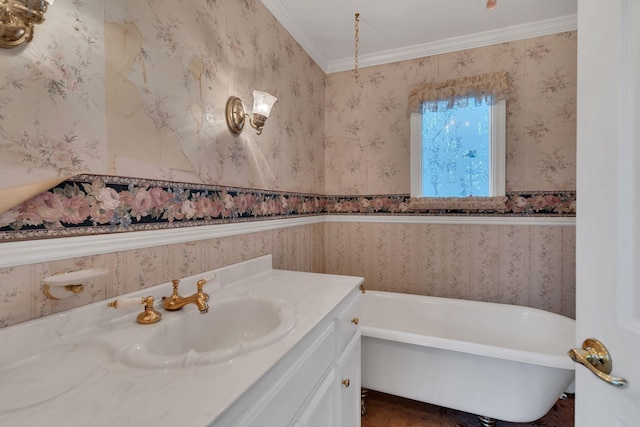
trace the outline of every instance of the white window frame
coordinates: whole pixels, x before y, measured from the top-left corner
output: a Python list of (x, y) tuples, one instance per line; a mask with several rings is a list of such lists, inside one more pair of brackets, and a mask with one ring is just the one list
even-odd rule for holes
[[(506, 102), (502, 99), (490, 107), (490, 147), (489, 186), (490, 197), (495, 196), (505, 196), (506, 169)], [(422, 113), (412, 113), (410, 118), (411, 134), (411, 148), (410, 152), (411, 164), (411, 197), (422, 198)]]

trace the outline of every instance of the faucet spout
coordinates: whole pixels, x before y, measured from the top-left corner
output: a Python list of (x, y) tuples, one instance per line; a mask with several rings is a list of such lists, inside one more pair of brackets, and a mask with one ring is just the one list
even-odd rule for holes
[(196, 297), (194, 302), (198, 308), (201, 314), (205, 314), (208, 313), (209, 307), (208, 303), (209, 295), (200, 290), (195, 294), (194, 294)]
[(197, 282), (197, 292), (187, 297), (180, 296), (178, 292), (179, 280), (173, 280), (173, 292), (171, 296), (167, 297), (163, 297), (163, 306), (165, 310), (172, 311), (180, 310), (186, 305), (192, 303), (196, 305), (201, 314), (206, 314), (209, 308), (208, 301), (210, 296), (202, 291), (203, 286), (206, 282), (206, 279), (202, 279)]

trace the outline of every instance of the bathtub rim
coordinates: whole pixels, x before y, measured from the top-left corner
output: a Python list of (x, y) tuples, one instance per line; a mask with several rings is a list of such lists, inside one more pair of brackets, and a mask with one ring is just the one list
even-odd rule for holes
[[(469, 354), (544, 366), (552, 368), (575, 370), (575, 364), (566, 353), (561, 354), (538, 352), (458, 340), (449, 338), (436, 337), (415, 333), (366, 325), (366, 319), (362, 319), (360, 323), (361, 334), (363, 338), (367, 337), (393, 341), (415, 345), (432, 347), (446, 350), (463, 352)], [(512, 310), (524, 309), (530, 311), (540, 312), (550, 316), (564, 319), (563, 321), (570, 320), (576, 323), (573, 319), (551, 312), (535, 308), (517, 305), (458, 299), (383, 291), (366, 290), (362, 304), (366, 304), (366, 294), (378, 295), (388, 298), (400, 298), (421, 297), (433, 300), (440, 300), (455, 304), (480, 304), (495, 305)]]

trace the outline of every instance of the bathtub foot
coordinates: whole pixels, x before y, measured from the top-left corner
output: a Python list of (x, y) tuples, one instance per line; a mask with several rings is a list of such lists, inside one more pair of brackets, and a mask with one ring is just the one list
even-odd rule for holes
[(369, 390), (365, 388), (361, 388), (361, 416), (367, 415), (366, 414), (366, 402), (365, 400), (368, 394), (368, 392)]
[(491, 418), (482, 416), (478, 416), (479, 419), (482, 427), (495, 427), (496, 425), (496, 420)]

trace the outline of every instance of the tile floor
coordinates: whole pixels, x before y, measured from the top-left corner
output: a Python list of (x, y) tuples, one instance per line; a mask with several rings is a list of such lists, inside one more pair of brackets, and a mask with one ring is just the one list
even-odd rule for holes
[[(370, 390), (367, 399), (367, 414), (362, 417), (362, 427), (481, 427), (477, 416), (467, 413), (453, 410), (377, 392)], [(498, 421), (496, 427), (574, 427), (574, 401), (573, 396), (569, 396), (565, 399), (559, 400), (554, 406), (543, 418), (531, 423), (510, 423)]]

